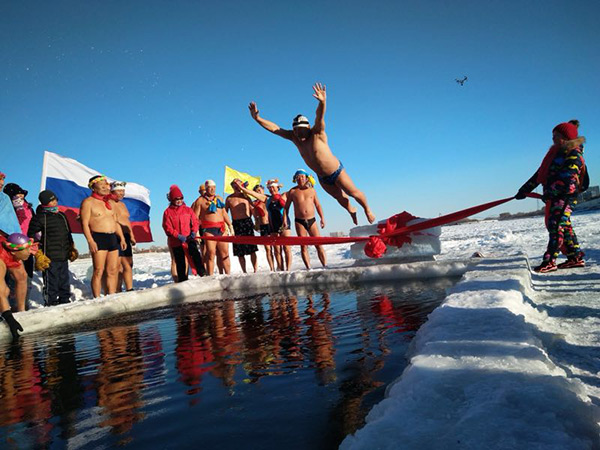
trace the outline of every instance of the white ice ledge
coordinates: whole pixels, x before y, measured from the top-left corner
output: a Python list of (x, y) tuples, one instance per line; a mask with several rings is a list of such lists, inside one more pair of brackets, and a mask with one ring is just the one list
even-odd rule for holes
[[(377, 264), (369, 266), (307, 270), (288, 272), (265, 272), (254, 274), (241, 274), (196, 278), (177, 284), (170, 284), (152, 289), (116, 294), (98, 299), (78, 301), (69, 304), (37, 309), (14, 314), (24, 329), (24, 334), (30, 334), (100, 319), (106, 319), (119, 314), (163, 307), (188, 301), (215, 300), (228, 295), (240, 297), (244, 292), (253, 292), (280, 287), (288, 287), (309, 285), (314, 286), (324, 286), (356, 284), (368, 282), (381, 282), (408, 279), (420, 279), (461, 276), (474, 261), (448, 261), (438, 262), (429, 261), (403, 264)], [(5, 324), (0, 324), (0, 341), (11, 339), (9, 331)]]
[(442, 304), (429, 317), (428, 321), (418, 332), (409, 352), (410, 364), (399, 379), (387, 388), (386, 398), (371, 410), (362, 429), (343, 441), (341, 449), (508, 449), (600, 449), (598, 408), (591, 403), (582, 383), (553, 362), (546, 350), (552, 341), (562, 337), (541, 331), (548, 314), (535, 306), (536, 293), (531, 287), (531, 279), (527, 259), (522, 256), (510, 259), (484, 260), (465, 275)]

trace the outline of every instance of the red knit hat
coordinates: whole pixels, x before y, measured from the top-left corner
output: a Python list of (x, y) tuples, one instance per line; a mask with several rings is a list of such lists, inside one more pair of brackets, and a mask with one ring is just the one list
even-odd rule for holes
[(578, 138), (578, 121), (572, 120), (573, 121), (558, 124), (553, 130), (553, 132), (557, 132), (561, 134), (566, 140), (572, 140)]
[(176, 198), (183, 198), (183, 195), (180, 189), (177, 185), (171, 185), (168, 196), (168, 199), (171, 201)]

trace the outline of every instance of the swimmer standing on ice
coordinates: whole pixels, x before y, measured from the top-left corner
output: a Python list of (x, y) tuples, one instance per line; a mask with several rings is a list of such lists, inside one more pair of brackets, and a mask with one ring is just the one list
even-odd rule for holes
[(259, 116), (259, 111), (255, 102), (249, 104), (250, 114), (258, 124), (267, 130), (281, 137), (291, 141), (295, 144), (307, 165), (317, 174), (321, 185), (326, 192), (337, 200), (339, 204), (349, 212), (355, 225), (358, 223), (355, 209), (351, 204), (348, 196), (353, 197), (363, 208), (369, 223), (374, 223), (375, 217), (368, 205), (366, 197), (361, 191), (357, 189), (341, 162), (334, 156), (330, 149), (325, 131), (324, 117), (326, 106), (326, 86), (317, 82), (313, 87), (314, 92), (313, 96), (319, 101), (314, 124), (311, 128), (307, 117), (300, 115), (296, 116), (293, 121), (293, 130), (284, 130), (274, 123)]

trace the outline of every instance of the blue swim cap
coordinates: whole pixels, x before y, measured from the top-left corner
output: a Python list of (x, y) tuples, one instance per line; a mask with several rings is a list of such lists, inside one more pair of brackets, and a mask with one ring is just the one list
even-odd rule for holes
[(295, 173), (292, 181), (295, 183), (297, 179), (298, 175), (304, 175), (307, 177), (309, 176), (308, 172), (303, 169), (298, 169)]

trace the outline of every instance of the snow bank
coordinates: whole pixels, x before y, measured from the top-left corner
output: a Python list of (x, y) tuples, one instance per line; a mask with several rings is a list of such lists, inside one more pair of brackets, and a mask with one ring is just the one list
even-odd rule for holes
[(464, 275), (463, 280), (454, 287), (442, 305), (431, 314), (428, 321), (418, 332), (409, 352), (410, 364), (399, 379), (389, 387), (384, 400), (373, 408), (367, 417), (365, 427), (343, 441), (340, 449), (434, 449), (438, 448), (451, 449), (595, 449), (600, 448), (597, 407), (591, 403), (583, 384), (554, 363), (547, 353), (547, 346), (560, 336), (541, 331), (548, 314), (534, 306), (533, 301), (538, 293), (532, 289), (528, 261), (524, 256), (505, 259), (485, 260)]
[[(187, 301), (213, 300), (228, 297), (244, 295), (251, 291), (263, 292), (268, 289), (308, 285), (328, 287), (334, 285), (349, 285), (370, 282), (381, 282), (408, 279), (420, 279), (461, 276), (475, 261), (445, 261), (441, 262), (421, 262), (405, 264), (382, 264), (365, 267), (352, 267), (294, 271), (290, 272), (262, 272), (255, 274), (239, 274), (198, 278), (194, 278), (182, 283), (164, 285), (156, 288), (116, 294), (98, 299), (84, 300), (48, 308), (39, 308), (15, 314), (27, 334), (73, 325), (87, 321), (109, 318), (117, 314), (150, 309), (181, 303)], [(0, 326), (0, 340), (10, 340), (10, 334), (7, 327)]]

